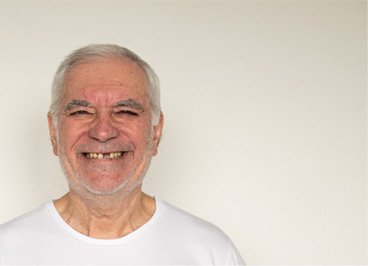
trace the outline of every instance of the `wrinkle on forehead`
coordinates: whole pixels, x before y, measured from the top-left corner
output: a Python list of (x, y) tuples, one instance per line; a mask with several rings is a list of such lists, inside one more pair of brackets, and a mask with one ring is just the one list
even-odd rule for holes
[[(149, 97), (149, 83), (145, 72), (134, 62), (129, 59), (122, 58), (120, 59), (101, 59), (97, 61), (84, 63), (77, 65), (70, 70), (66, 75), (64, 86), (65, 89), (64, 94), (68, 98), (91, 98), (95, 101), (103, 99), (110, 101), (117, 101), (126, 98), (142, 98)], [(120, 99), (116, 99), (120, 93)]]
[[(65, 77), (65, 83), (66, 87), (74, 87), (77, 85), (81, 86), (86, 84), (112, 86), (142, 87), (147, 88), (149, 83), (146, 74), (142, 68), (134, 62), (127, 58), (119, 58), (111, 59), (98, 59), (95, 61), (79, 64), (71, 68)], [(78, 84), (75, 84), (75, 77), (78, 77)]]

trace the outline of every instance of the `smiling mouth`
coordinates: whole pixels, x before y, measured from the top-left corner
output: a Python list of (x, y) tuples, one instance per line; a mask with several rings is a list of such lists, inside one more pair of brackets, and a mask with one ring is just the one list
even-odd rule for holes
[(91, 152), (93, 153), (83, 153), (83, 154), (86, 158), (93, 159), (114, 159), (122, 157), (125, 153), (126, 152), (119, 152), (101, 153), (95, 153)]

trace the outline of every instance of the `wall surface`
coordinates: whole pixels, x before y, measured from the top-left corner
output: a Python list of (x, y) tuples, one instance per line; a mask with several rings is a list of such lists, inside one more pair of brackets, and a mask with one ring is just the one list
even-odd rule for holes
[(117, 43), (138, 53), (155, 68), (161, 78), (163, 110), (165, 114), (165, 132), (159, 154), (154, 160), (146, 179), (145, 190), (219, 226), (231, 237), (248, 264), (286, 264), (290, 265), (313, 264), (367, 264), (366, 141), (366, 41), (366, 1), (358, 1), (100, 1), (0, 1), (0, 117), (0, 162), (0, 224), (46, 201), (62, 196), (68, 190), (56, 157), (52, 155), (46, 120), (50, 95), (50, 83), (57, 66), (64, 56), (72, 50), (91, 43)]

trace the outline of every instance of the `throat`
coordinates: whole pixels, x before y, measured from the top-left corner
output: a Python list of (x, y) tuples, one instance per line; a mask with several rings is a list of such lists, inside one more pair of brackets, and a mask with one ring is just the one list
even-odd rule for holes
[(126, 200), (123, 205), (119, 204), (117, 209), (115, 204), (111, 205), (107, 208), (102, 209), (87, 205), (80, 201), (76, 201), (71, 197), (70, 192), (60, 199), (54, 202), (56, 208), (65, 222), (75, 230), (87, 236), (98, 239), (113, 239), (120, 238), (129, 234), (141, 227), (150, 220), (154, 213), (156, 208), (155, 199), (143, 193), (139, 196), (132, 198), (130, 201)]

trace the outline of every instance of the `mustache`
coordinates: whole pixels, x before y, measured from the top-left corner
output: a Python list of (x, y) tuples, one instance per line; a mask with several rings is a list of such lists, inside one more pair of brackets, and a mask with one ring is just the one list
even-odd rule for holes
[(123, 152), (133, 151), (135, 150), (135, 146), (133, 144), (129, 143), (122, 143), (114, 142), (100, 143), (92, 142), (94, 143), (89, 143), (79, 144), (76, 148), (77, 153), (81, 153), (96, 152), (101, 153), (118, 152), (122, 151)]

